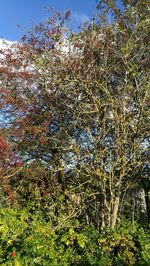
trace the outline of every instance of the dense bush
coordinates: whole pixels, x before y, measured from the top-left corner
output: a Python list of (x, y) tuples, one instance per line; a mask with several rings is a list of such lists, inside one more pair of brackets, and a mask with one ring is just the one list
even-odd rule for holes
[(68, 220), (63, 225), (58, 222), (56, 226), (52, 225), (52, 222), (46, 222), (39, 210), (33, 214), (26, 210), (1, 209), (0, 214), (1, 221), (0, 228), (1, 239), (0, 242), (0, 261), (1, 265), (40, 265), (54, 265), (58, 266), (73, 265), (105, 265), (109, 266), (113, 265), (118, 266), (125, 265), (149, 265), (150, 261), (150, 246), (147, 232), (142, 228), (137, 225), (133, 225), (124, 222), (124, 224), (119, 226), (115, 231), (109, 231), (104, 234), (100, 233), (95, 229), (80, 223), (76, 220)]

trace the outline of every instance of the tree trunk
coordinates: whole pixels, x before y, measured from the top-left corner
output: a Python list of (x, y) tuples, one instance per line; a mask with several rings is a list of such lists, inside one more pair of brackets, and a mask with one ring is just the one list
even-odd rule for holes
[(149, 197), (150, 189), (150, 184), (149, 180), (142, 180), (142, 183), (145, 194), (145, 201), (146, 205), (147, 217), (148, 223), (150, 226), (150, 195)]
[(149, 190), (145, 190), (145, 199), (146, 205), (147, 215), (148, 223), (150, 226), (150, 203)]
[(118, 213), (119, 208), (120, 198), (119, 196), (116, 196), (113, 203), (113, 207), (111, 217), (111, 227), (113, 230), (116, 224)]

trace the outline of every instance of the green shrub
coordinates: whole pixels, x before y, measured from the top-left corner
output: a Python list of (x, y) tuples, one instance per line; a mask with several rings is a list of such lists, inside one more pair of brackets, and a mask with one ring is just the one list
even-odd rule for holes
[(22, 266), (29, 265), (50, 266), (66, 266), (73, 265), (71, 266), (97, 265), (104, 266), (143, 265), (148, 266), (150, 261), (150, 248), (148, 236), (148, 232), (136, 225), (134, 227), (128, 223), (122, 225), (115, 231), (110, 231), (104, 234), (100, 234), (97, 229), (79, 223), (79, 221), (70, 219), (63, 224), (58, 222), (54, 227), (51, 221), (46, 221), (43, 217), (41, 212), (31, 213), (26, 210), (0, 209), (0, 214), (0, 265)]

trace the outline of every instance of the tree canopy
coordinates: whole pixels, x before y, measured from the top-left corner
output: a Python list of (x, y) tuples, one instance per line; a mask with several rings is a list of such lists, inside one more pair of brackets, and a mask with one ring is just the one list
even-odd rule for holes
[[(71, 14), (70, 10), (63, 14), (56, 12), (45, 22), (33, 27), (30, 32), (22, 37), (22, 42), (18, 44), (11, 50), (1, 51), (0, 76), (1, 95), (0, 104), (5, 123), (1, 128), (0, 146), (1, 193), (3, 205), (8, 207), (29, 208), (34, 212), (39, 205), (46, 220), (54, 225), (62, 227), (64, 222), (76, 219), (85, 225), (91, 226), (102, 233), (115, 228), (124, 217), (130, 220), (133, 224), (138, 221), (146, 208), (147, 216), (146, 220), (147, 226), (150, 221), (150, 190), (148, 152), (149, 144), (149, 111), (148, 107), (149, 97), (149, 49), (150, 23), (149, 14), (150, 8), (149, 1), (121, 1), (121, 9), (115, 1), (98, 1), (96, 16), (76, 33), (66, 26)], [(141, 202), (140, 191), (145, 192), (145, 206)], [(108, 265), (122, 265), (120, 264), (104, 264)]]

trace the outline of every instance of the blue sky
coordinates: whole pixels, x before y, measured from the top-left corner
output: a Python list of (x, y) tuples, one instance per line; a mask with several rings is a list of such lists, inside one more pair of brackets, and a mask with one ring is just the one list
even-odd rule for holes
[[(95, 13), (95, 9), (97, 0), (0, 0), (0, 38), (4, 38), (11, 41), (19, 40), (23, 34), (27, 32), (31, 27), (33, 25), (43, 20), (49, 15), (42, 9), (47, 6), (51, 6), (57, 9), (64, 11), (70, 8), (72, 11), (72, 20), (75, 25), (80, 24), (91, 17)], [(24, 29), (18, 29), (17, 24), (21, 26)]]

